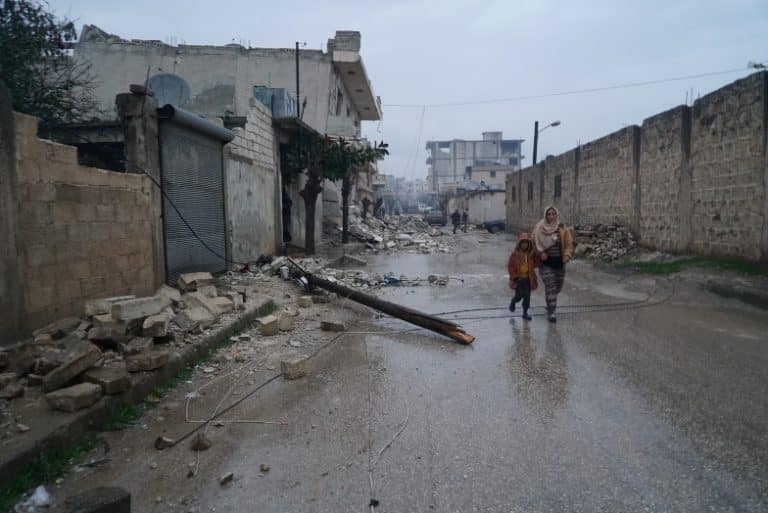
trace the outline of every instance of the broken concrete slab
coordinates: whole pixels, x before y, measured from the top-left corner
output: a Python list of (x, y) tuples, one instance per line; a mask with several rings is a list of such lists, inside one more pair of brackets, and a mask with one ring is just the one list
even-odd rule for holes
[(89, 300), (85, 304), (85, 310), (86, 316), (91, 317), (98, 315), (107, 314), (111, 312), (112, 305), (116, 302), (123, 301), (136, 298), (134, 295), (121, 296)]
[(297, 301), (298, 306), (302, 308), (309, 308), (313, 306), (313, 300), (312, 296), (300, 296)]
[(68, 498), (65, 501), (66, 513), (131, 513), (131, 496), (129, 492), (119, 487), (98, 487)]
[(67, 317), (53, 322), (46, 326), (33, 331), (33, 337), (37, 337), (39, 335), (50, 334), (54, 340), (55, 339), (63, 338), (67, 334), (77, 329), (81, 321), (78, 317)]
[(125, 362), (114, 362), (99, 368), (93, 368), (87, 371), (84, 376), (85, 381), (97, 384), (102, 387), (102, 392), (106, 395), (112, 395), (120, 393), (130, 388), (131, 383)]
[(43, 377), (42, 375), (32, 374), (28, 374), (27, 377), (27, 386), (29, 387), (33, 387), (42, 386)]
[(218, 296), (218, 291), (214, 285), (207, 285), (198, 287), (197, 292), (202, 295), (209, 298), (214, 298)]
[(259, 326), (259, 333), (263, 336), (273, 336), (279, 334), (279, 321), (277, 317), (273, 315), (269, 315), (258, 320)]
[(186, 331), (191, 331), (197, 328), (205, 328), (211, 325), (215, 321), (215, 317), (205, 308), (201, 306), (193, 306), (180, 311), (176, 316), (174, 320), (177, 325), (182, 329)]
[(269, 270), (272, 274), (277, 273), (280, 267), (288, 264), (288, 261), (284, 255), (273, 260), (269, 265)]
[(163, 284), (155, 293), (155, 297), (160, 297), (165, 299), (168, 305), (172, 304), (176, 304), (181, 298), (181, 292), (177, 289), (167, 285)]
[(118, 343), (125, 341), (129, 331), (136, 323), (134, 320), (129, 322), (116, 320), (109, 314), (102, 314), (93, 317), (94, 325), (88, 332), (88, 339), (94, 341), (111, 341)]
[(303, 355), (298, 355), (281, 361), (281, 373), (284, 378), (291, 380), (300, 378), (308, 374), (309, 368), (309, 360), (307, 356)]
[(235, 291), (230, 292), (226, 292), (221, 296), (230, 300), (233, 305), (235, 310), (240, 310), (244, 309), (245, 305), (243, 295), (245, 294)]
[(131, 356), (147, 352), (153, 349), (154, 345), (153, 339), (150, 337), (135, 337), (120, 344), (119, 347), (120, 352), (125, 356)]
[(8, 384), (0, 389), (0, 399), (10, 400), (13, 399), (18, 398), (23, 396), (25, 391), (24, 387), (15, 381)]
[(159, 314), (147, 317), (144, 321), (142, 327), (142, 335), (146, 337), (163, 337), (167, 335), (169, 323), (171, 319), (165, 311)]
[(291, 310), (284, 310), (281, 314), (279, 322), (279, 331), (290, 331), (298, 317), (298, 312)]
[(177, 281), (179, 288), (183, 291), (187, 292), (196, 290), (200, 287), (213, 284), (214, 280), (213, 276), (208, 272), (196, 272), (194, 273), (188, 273), (180, 275)]
[(102, 395), (102, 390), (101, 386), (93, 383), (81, 383), (69, 387), (60, 389), (45, 395), (46, 400), (52, 409), (67, 412), (74, 412), (88, 407), (96, 403)]
[(0, 374), (0, 389), (4, 388), (7, 385), (13, 382), (15, 382), (17, 378), (16, 373), (12, 372), (8, 372)]
[(149, 371), (165, 366), (168, 362), (170, 355), (169, 351), (165, 350), (154, 350), (127, 357), (125, 360), (128, 372), (132, 373), (136, 372)]
[(112, 305), (111, 315), (115, 320), (126, 321), (143, 318), (160, 313), (169, 305), (163, 297), (151, 296), (132, 299), (117, 302)]
[(338, 321), (321, 321), (321, 330), (325, 331), (338, 332), (342, 332), (346, 331), (346, 326), (344, 322)]
[(102, 356), (102, 352), (94, 344), (85, 341), (81, 341), (68, 348), (62, 358), (63, 363), (58, 367), (44, 376), (43, 381), (43, 391), (49, 392), (60, 388), (95, 364)]
[(211, 297), (207, 296), (201, 291), (187, 293), (182, 297), (182, 301), (188, 308), (193, 307), (203, 307), (215, 317), (234, 310), (234, 303), (225, 297)]

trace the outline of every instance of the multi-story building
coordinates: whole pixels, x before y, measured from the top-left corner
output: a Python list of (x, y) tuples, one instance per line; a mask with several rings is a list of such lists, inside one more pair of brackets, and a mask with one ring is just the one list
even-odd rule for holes
[(441, 185), (461, 182), (467, 180), (476, 181), (473, 170), (478, 167), (484, 169), (498, 166), (498, 170), (488, 169), (489, 178), (492, 173), (505, 169), (499, 179), (502, 185), (507, 172), (517, 171), (521, 168), (522, 155), (521, 150), (522, 139), (502, 139), (502, 132), (483, 132), (483, 140), (467, 140), (429, 141), (425, 144), (428, 152), (427, 165), (428, 169), (427, 181), (433, 192), (439, 191)]

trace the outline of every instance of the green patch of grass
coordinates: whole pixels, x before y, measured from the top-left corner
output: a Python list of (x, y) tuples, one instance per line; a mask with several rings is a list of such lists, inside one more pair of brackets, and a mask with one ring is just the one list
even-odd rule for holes
[(257, 310), (257, 316), (260, 317), (266, 316), (276, 312), (280, 308), (274, 301), (270, 300)]
[(688, 268), (696, 267), (720, 271), (730, 271), (747, 276), (768, 276), (768, 269), (763, 265), (744, 261), (724, 259), (718, 259), (710, 257), (689, 257), (676, 260), (663, 262), (629, 262), (620, 264), (620, 267), (628, 268), (643, 273), (657, 275), (668, 275), (676, 273)]
[(120, 404), (114, 407), (110, 413), (110, 417), (108, 421), (101, 426), (101, 429), (108, 431), (118, 431), (134, 425), (144, 412), (152, 406), (148, 403), (142, 402), (138, 404)]
[(52, 450), (44, 452), (29, 465), (24, 473), (18, 476), (8, 485), (0, 491), (0, 512), (11, 512), (14, 505), (23, 493), (37, 486), (42, 483), (54, 480), (62, 476), (69, 467), (72, 460), (86, 453), (95, 447), (96, 443), (95, 439), (89, 438), (74, 446), (60, 451)]

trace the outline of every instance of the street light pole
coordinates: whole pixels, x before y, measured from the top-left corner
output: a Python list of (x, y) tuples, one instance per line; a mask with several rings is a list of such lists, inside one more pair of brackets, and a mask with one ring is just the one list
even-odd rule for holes
[(533, 154), (533, 165), (535, 166), (537, 162), (537, 152), (538, 138), (539, 130), (538, 125), (539, 127), (539, 121), (535, 121), (534, 131)]

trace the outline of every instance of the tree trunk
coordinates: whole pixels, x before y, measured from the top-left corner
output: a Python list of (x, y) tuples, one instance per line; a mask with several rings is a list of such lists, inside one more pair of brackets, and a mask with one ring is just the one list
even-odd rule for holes
[(309, 171), (309, 177), (304, 188), (300, 193), (305, 203), (305, 255), (314, 255), (316, 250), (315, 237), (316, 202), (317, 198), (322, 191), (320, 183), (319, 171)]
[(345, 244), (349, 242), (349, 198), (351, 191), (351, 180), (348, 173), (342, 178), (342, 188), (341, 192), (342, 198), (342, 243)]

